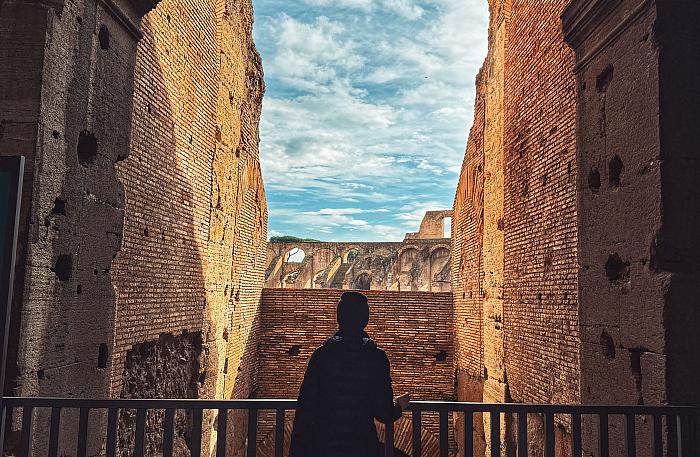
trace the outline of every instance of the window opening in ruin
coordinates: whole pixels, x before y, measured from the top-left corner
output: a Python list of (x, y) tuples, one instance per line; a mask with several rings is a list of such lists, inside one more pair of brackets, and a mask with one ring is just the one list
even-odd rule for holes
[(451, 236), (451, 231), (452, 217), (445, 217), (443, 220), (443, 237), (446, 238), (450, 238)]
[(288, 251), (287, 255), (286, 262), (291, 263), (301, 263), (305, 259), (306, 255), (304, 251), (300, 248), (294, 248), (289, 251)]
[(354, 283), (354, 288), (358, 290), (370, 290), (371, 288), (371, 278), (369, 274), (365, 273), (364, 273), (357, 277)]
[(356, 248), (352, 248), (346, 255), (343, 263), (352, 263), (357, 259), (360, 254), (360, 250)]

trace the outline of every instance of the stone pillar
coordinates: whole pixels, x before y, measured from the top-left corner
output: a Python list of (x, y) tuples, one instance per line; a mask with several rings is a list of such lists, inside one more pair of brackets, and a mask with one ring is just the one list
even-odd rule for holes
[[(576, 53), (576, 73), (578, 84), (577, 120), (579, 293), (581, 342), (581, 399), (583, 403), (668, 404), (699, 404), (700, 396), (696, 387), (700, 379), (699, 334), (700, 308), (697, 304), (700, 293), (700, 247), (697, 230), (700, 214), (700, 200), (696, 197), (700, 166), (700, 128), (700, 86), (697, 77), (700, 60), (700, 7), (697, 2), (668, 0), (574, 0), (562, 16), (566, 40)], [(613, 427), (611, 455), (622, 455), (620, 448), (624, 426)], [(597, 424), (588, 424), (587, 431), (593, 430)]]
[[(32, 2), (9, 0), (0, 3), (0, 59), (3, 63), (0, 79), (0, 148), (4, 154), (27, 156), (17, 281), (12, 316), (12, 328), (18, 330), (9, 360), (7, 393), (26, 396), (106, 397), (109, 391), (109, 354), (114, 336), (115, 295), (110, 274), (111, 263), (121, 244), (124, 213), (123, 188), (116, 175), (115, 164), (129, 154), (130, 131), (136, 46), (140, 36), (139, 19), (154, 6), (153, 0), (49, 0)], [(42, 453), (47, 434), (39, 432), (48, 419), (42, 414), (36, 414), (36, 453)], [(77, 423), (77, 414), (66, 411), (62, 422), (68, 431)], [(100, 440), (90, 436), (89, 454), (99, 453)], [(61, 449), (72, 445), (72, 437), (62, 435)], [(98, 423), (105, 418), (92, 417)]]

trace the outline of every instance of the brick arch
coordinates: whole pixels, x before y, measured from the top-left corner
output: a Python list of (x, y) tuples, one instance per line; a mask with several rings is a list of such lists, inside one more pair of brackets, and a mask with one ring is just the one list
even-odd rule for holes
[[(394, 425), (394, 445), (396, 449), (407, 455), (412, 456), (412, 424), (410, 417), (402, 416)], [(439, 456), (440, 444), (438, 438), (431, 432), (423, 428), (421, 432), (421, 436), (422, 456), (429, 457)], [(258, 457), (274, 457), (275, 453), (275, 429), (267, 431), (259, 442), (257, 452)], [(284, 425), (284, 456), (288, 456), (293, 424), (293, 418), (288, 413)], [(383, 444), (385, 443), (386, 431), (384, 424), (376, 423), (379, 441)]]

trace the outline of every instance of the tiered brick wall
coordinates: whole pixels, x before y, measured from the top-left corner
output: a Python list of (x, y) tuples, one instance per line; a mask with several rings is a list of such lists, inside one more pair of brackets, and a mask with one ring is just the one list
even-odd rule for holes
[(568, 0), (541, 3), (524, 0), (513, 0), (508, 22), (505, 58), (505, 221), (504, 327), (506, 331), (506, 367), (511, 395), (515, 401), (571, 403), (579, 402), (579, 351), (577, 281), (576, 145), (575, 141), (576, 97), (573, 53), (564, 42), (560, 16)]
[(579, 339), (578, 335), (575, 128), (576, 103), (572, 53), (564, 43), (559, 16), (568, 2), (564, 0), (546, 4), (522, 0), (490, 1), (491, 15), (489, 54), (477, 80), (477, 96), (474, 125), (471, 131), (454, 206), (452, 282), (455, 299), (455, 323), (459, 398), (465, 400), (484, 398), (492, 401), (545, 402), (576, 402), (580, 400)]
[(123, 246), (114, 263), (112, 274), (117, 291), (116, 338), (112, 360), (112, 395), (123, 395), (122, 372), (126, 355), (137, 343), (154, 340), (164, 333), (201, 332), (207, 350), (199, 396), (210, 397), (248, 396), (252, 390), (258, 309), (264, 271), (267, 212), (258, 156), (258, 126), (263, 89), (261, 62), (252, 42), (252, 2), (164, 0), (143, 20), (144, 35), (137, 52), (131, 156), (119, 165), (119, 174), (125, 188), (125, 221)]
[[(365, 291), (370, 303), (371, 316), (367, 331), (377, 344), (387, 352), (391, 365), (395, 393), (409, 392), (415, 400), (448, 400), (454, 397), (453, 373), (454, 368), (452, 295), (448, 293)], [(264, 289), (262, 303), (262, 323), (257, 398), (296, 398), (309, 358), (314, 350), (337, 331), (335, 307), (343, 291), (328, 289)]]

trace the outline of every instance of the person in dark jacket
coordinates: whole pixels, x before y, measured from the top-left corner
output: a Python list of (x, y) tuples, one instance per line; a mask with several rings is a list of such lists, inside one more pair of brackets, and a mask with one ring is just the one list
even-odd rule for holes
[(314, 352), (309, 362), (300, 391), (291, 440), (290, 457), (380, 457), (382, 448), (377, 436), (374, 419), (387, 423), (397, 420), (409, 403), (409, 394), (394, 399), (390, 374), (390, 365), (386, 353), (375, 344), (364, 330), (369, 320), (369, 308), (366, 296), (357, 292), (344, 292), (337, 307), (338, 332)]

